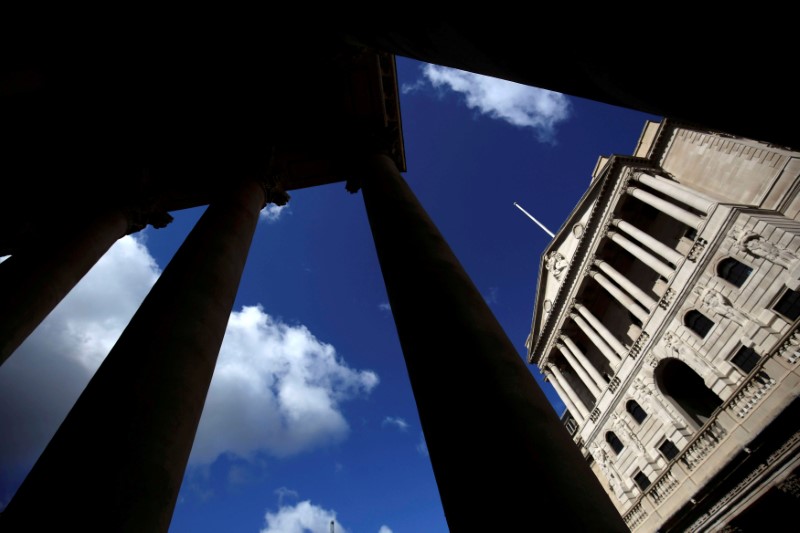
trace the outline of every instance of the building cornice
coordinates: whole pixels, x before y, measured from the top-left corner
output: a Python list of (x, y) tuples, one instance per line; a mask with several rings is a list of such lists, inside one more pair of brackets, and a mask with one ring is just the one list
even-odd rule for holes
[[(632, 169), (654, 169), (650, 160), (635, 157), (614, 155), (610, 158), (604, 169), (578, 203), (551, 243), (544, 251), (541, 258), (535, 310), (528, 342), (528, 362), (543, 368), (547, 362), (547, 357), (560, 333), (560, 328), (571, 309), (571, 304), (585, 272), (590, 266), (596, 250), (611, 223), (611, 216), (617, 203), (618, 197), (623, 194)], [(578, 245), (570, 260), (566, 274), (557, 291), (549, 314), (541, 323), (541, 329), (537, 332), (537, 318), (543, 311), (543, 282), (547, 274), (544, 268), (544, 257), (560, 243), (563, 235), (583, 212), (581, 207), (594, 200), (585, 229), (579, 240)]]

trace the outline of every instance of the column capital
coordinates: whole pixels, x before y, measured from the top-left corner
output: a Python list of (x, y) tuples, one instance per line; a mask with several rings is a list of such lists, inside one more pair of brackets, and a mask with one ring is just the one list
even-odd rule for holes
[(133, 205), (126, 206), (121, 209), (128, 222), (128, 226), (126, 232), (127, 235), (143, 230), (148, 224), (157, 229), (161, 229), (167, 226), (173, 221), (173, 217), (164, 209), (151, 206)]
[(291, 197), (285, 190), (282, 178), (278, 173), (271, 173), (258, 181), (263, 190), (265, 198), (264, 207), (269, 204), (273, 203), (278, 206), (283, 206), (287, 204)]

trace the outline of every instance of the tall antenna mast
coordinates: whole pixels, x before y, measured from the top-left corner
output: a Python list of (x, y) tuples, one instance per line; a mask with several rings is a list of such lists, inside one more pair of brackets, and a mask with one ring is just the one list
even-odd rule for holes
[(334, 529), (334, 525), (335, 521), (333, 520), (331, 520), (330, 525), (330, 533), (335, 533)]
[(546, 227), (529, 213), (518, 204), (514, 201), (514, 205), (534, 222), (552, 238), (554, 237), (554, 234)]

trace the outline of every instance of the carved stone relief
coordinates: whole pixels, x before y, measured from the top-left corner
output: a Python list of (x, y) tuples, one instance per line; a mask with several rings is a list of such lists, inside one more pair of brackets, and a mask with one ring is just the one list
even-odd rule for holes
[(553, 251), (545, 256), (545, 266), (546, 270), (552, 273), (556, 280), (560, 281), (565, 271), (569, 265), (564, 256), (560, 253), (556, 251)]
[(699, 297), (698, 301), (709, 310), (718, 315), (729, 319), (742, 326), (748, 325), (749, 319), (745, 313), (733, 307), (730, 301), (718, 291), (713, 289), (697, 286), (693, 292), (697, 293)]
[(775, 244), (767, 240), (762, 236), (752, 232), (746, 232), (742, 229), (736, 228), (729, 233), (730, 237), (734, 239), (739, 250), (752, 256), (762, 258), (787, 268), (792, 267), (798, 260), (798, 256), (794, 253), (788, 250), (782, 249)]

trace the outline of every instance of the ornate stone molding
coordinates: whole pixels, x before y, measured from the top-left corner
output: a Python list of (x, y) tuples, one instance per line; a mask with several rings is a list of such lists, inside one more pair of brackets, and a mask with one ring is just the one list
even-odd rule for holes
[(790, 364), (796, 364), (800, 356), (800, 330), (795, 330), (787, 340), (782, 344), (778, 350), (778, 353)]
[(653, 485), (649, 492), (650, 497), (657, 506), (664, 501), (674, 490), (680, 483), (672, 471), (670, 467), (665, 473), (661, 475)]
[(641, 454), (644, 454), (645, 450), (643, 445), (641, 442), (624, 419), (615, 413), (611, 413), (611, 425), (622, 433), (627, 441)]
[(797, 255), (770, 242), (760, 235), (750, 234), (739, 240), (739, 249), (744, 252), (752, 256), (766, 259), (771, 262), (787, 268), (792, 267), (798, 260)]
[(606, 237), (608, 233), (609, 232), (613, 222), (613, 217), (609, 217), (603, 224), (601, 228), (599, 228), (598, 235), (601, 237)]
[(564, 271), (569, 267), (569, 263), (561, 253), (557, 251), (552, 251), (545, 256), (545, 269), (553, 275), (557, 281), (561, 281)]
[(689, 251), (687, 255), (687, 259), (692, 262), (696, 262), (702, 255), (708, 243), (705, 239), (701, 238), (697, 238)]
[(637, 376), (634, 381), (633, 386), (633, 390), (640, 394), (640, 396), (644, 398), (649, 398), (653, 396), (653, 392), (647, 384), (643, 381), (641, 377)]
[(595, 407), (590, 414), (590, 420), (595, 423), (598, 419), (601, 413), (598, 407)]
[(691, 366), (692, 366), (688, 358), (695, 356), (693, 350), (687, 345), (673, 332), (667, 332), (662, 338), (662, 342), (668, 356), (676, 358)]
[(772, 378), (763, 370), (758, 370), (753, 376), (749, 378), (745, 385), (741, 387), (739, 391), (730, 401), (728, 408), (734, 412), (737, 417), (742, 419), (746, 417), (755, 407), (767, 393), (772, 386), (777, 382)]
[(630, 358), (636, 359), (639, 355), (643, 347), (648, 340), (650, 335), (643, 331), (638, 337), (631, 347), (629, 351)]
[(632, 530), (635, 530), (638, 526), (642, 524), (647, 517), (648, 513), (642, 506), (641, 502), (639, 502), (629, 511), (622, 517), (628, 527)]
[(676, 291), (671, 288), (667, 288), (664, 294), (660, 300), (659, 299), (658, 306), (662, 309), (667, 310), (672, 303), (676, 295)]
[(608, 454), (601, 446), (594, 442), (591, 453), (590, 452), (600, 467), (608, 482), (611, 489), (616, 492), (616, 485), (619, 481), (619, 480), (613, 469), (609, 464), (611, 462)]
[(693, 441), (683, 453), (680, 460), (689, 470), (694, 470), (711, 452), (719, 443), (727, 433), (715, 418)]
[(704, 288), (702, 285), (698, 285), (693, 292), (697, 293), (699, 297), (699, 302), (708, 309), (720, 316), (727, 318), (741, 326), (746, 326), (749, 322), (749, 318), (741, 311), (733, 307), (729, 299), (716, 290), (708, 288)]

